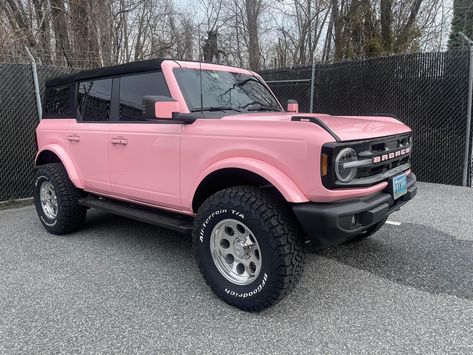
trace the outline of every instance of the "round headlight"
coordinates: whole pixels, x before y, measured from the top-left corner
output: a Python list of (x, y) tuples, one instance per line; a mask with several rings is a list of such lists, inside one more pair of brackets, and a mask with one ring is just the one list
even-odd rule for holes
[(358, 160), (357, 154), (355, 150), (351, 148), (343, 148), (339, 153), (336, 158), (335, 163), (335, 172), (336, 176), (340, 182), (347, 183), (352, 181), (355, 177), (357, 173), (357, 167), (350, 167), (352, 168), (343, 167), (344, 163), (354, 162)]

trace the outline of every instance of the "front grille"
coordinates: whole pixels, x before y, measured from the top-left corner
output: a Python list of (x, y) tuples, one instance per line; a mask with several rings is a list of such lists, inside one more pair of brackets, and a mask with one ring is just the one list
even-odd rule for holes
[[(401, 136), (385, 138), (382, 142), (377, 140), (370, 143), (369, 142), (367, 147), (363, 142), (360, 146), (356, 145), (353, 147), (357, 152), (361, 159), (367, 159), (371, 157), (378, 156), (388, 155), (393, 152), (408, 148), (412, 150), (410, 138), (410, 134), (406, 136)], [(358, 168), (357, 179), (375, 176), (389, 171), (397, 167), (409, 164), (410, 160), (410, 154), (405, 154), (386, 161)]]
[[(410, 160), (412, 149), (411, 133), (379, 138), (369, 140), (345, 142), (325, 144), (322, 152), (328, 155), (332, 168), (332, 172), (323, 178), (324, 185), (328, 188), (364, 187), (373, 185), (401, 173), (410, 168)], [(357, 153), (359, 162), (364, 163), (358, 167), (357, 174), (354, 180), (348, 183), (343, 183), (337, 180), (333, 173), (334, 156), (335, 158), (341, 150), (348, 147), (353, 148)]]
[(388, 138), (384, 141), (373, 143), (371, 144), (370, 151), (374, 154), (385, 153), (383, 152), (403, 147), (406, 147), (410, 145), (410, 135), (402, 137), (392, 137)]
[(376, 165), (369, 167), (362, 167), (358, 169), (358, 172), (356, 178), (363, 178), (381, 174), (399, 166), (407, 164), (410, 160), (409, 157), (406, 157), (401, 159), (393, 161), (389, 163)]

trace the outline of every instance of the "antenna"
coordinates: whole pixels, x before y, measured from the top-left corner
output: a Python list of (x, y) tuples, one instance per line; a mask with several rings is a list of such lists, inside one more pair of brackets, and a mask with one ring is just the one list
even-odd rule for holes
[(203, 115), (203, 98), (202, 79), (202, 56), (201, 49), (202, 51), (201, 42), (201, 36), (200, 23), (198, 27), (199, 37), (199, 70), (200, 90), (200, 98), (201, 112), (202, 117)]

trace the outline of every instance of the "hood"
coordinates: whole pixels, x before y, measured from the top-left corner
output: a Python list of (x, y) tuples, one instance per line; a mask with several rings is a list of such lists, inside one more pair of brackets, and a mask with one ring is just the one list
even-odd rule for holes
[[(310, 114), (305, 113), (297, 114), (285, 112), (256, 112), (243, 114), (231, 115), (222, 117), (223, 120), (249, 120), (290, 122), (292, 117), (316, 117), (320, 120), (343, 141), (377, 138), (380, 137), (406, 133), (411, 131), (409, 127), (394, 118), (385, 116), (335, 116), (324, 114), (320, 114), (316, 113)], [(291, 124), (302, 124), (313, 125), (313, 123), (307, 122), (301, 122), (295, 121)]]

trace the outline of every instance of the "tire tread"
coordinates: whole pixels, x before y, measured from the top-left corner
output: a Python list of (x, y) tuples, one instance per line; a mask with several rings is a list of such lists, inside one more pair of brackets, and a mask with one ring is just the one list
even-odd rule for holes
[[(288, 205), (271, 192), (252, 186), (236, 186), (219, 191), (207, 199), (199, 209), (197, 218), (194, 224), (193, 238), (194, 248), (199, 268), (210, 288), (224, 301), (246, 311), (260, 311), (275, 304), (285, 297), (297, 284), (302, 275), (304, 262), (304, 249), (302, 233)], [(203, 269), (203, 260), (200, 259), (196, 245), (198, 238), (198, 229), (201, 223), (199, 216), (205, 216), (218, 206), (230, 202), (243, 205), (245, 209), (253, 212), (252, 218), (259, 219), (271, 237), (270, 241), (273, 252), (272, 258), (275, 266), (272, 271), (278, 276), (278, 281), (274, 282), (269, 297), (265, 301), (245, 302), (231, 301), (220, 296), (214, 286), (208, 280)]]
[[(73, 232), (79, 229), (84, 225), (86, 216), (86, 207), (79, 205), (77, 201), (86, 194), (83, 191), (75, 187), (70, 180), (66, 170), (61, 163), (52, 163), (39, 166), (36, 173), (36, 179), (40, 176), (45, 176), (49, 178), (53, 184), (55, 190), (58, 197), (58, 208), (60, 212), (57, 217), (57, 222), (54, 226), (50, 226), (43, 224), (49, 232), (57, 235), (61, 235)], [(35, 201), (38, 213), (41, 213), (41, 208), (38, 203), (38, 197), (35, 195)]]

